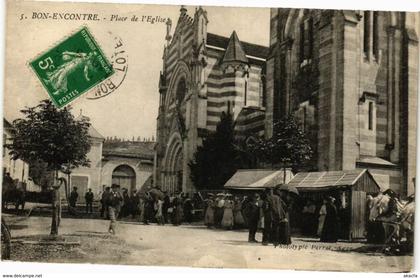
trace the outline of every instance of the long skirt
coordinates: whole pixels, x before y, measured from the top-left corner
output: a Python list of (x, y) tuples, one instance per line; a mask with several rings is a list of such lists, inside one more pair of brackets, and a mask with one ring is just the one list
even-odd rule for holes
[(327, 216), (323, 227), (320, 239), (323, 242), (337, 242), (338, 238), (338, 222), (336, 219)]
[(214, 208), (212, 207), (208, 207), (206, 210), (204, 221), (204, 224), (209, 227), (214, 225)]
[(183, 209), (179, 206), (177, 206), (173, 211), (173, 219), (172, 224), (175, 225), (180, 225), (182, 223), (183, 213)]
[(319, 218), (317, 233), (317, 234), (320, 238), (322, 232), (325, 220), (325, 216), (327, 215), (320, 215)]
[(140, 208), (139, 222), (144, 222), (145, 216), (145, 210), (143, 205), (141, 205)]
[(214, 213), (214, 218), (215, 226), (220, 226), (221, 224), (221, 223), (223, 216), (224, 212), (224, 208), (222, 208), (216, 207)]
[(241, 210), (237, 210), (235, 211), (234, 212), (234, 225), (238, 227), (241, 227), (245, 225), (245, 221), (243, 216)]
[(291, 244), (290, 229), (290, 227), (289, 222), (282, 221), (279, 225), (279, 243), (282, 244), (286, 245)]
[(222, 220), (222, 227), (228, 229), (232, 229), (233, 227), (233, 212), (231, 208), (225, 208)]

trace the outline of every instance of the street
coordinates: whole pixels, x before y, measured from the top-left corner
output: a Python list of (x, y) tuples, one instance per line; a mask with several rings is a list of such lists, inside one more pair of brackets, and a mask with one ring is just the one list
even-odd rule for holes
[[(284, 269), (388, 272), (409, 271), (413, 261), (413, 256), (387, 256), (377, 251), (381, 248), (377, 246), (372, 246), (362, 243), (341, 242), (337, 243), (320, 243), (317, 239), (299, 238), (293, 238), (293, 245), (276, 247), (258, 244), (247, 243), (247, 230), (234, 231), (218, 230), (209, 229), (199, 224), (175, 226), (170, 225), (160, 226), (153, 224), (147, 226), (136, 222), (120, 221), (118, 227), (117, 236), (110, 236), (107, 232), (109, 221), (93, 219), (77, 219), (63, 218), (60, 227), (60, 236), (57, 244), (48, 240), (51, 217), (20, 217), (9, 215), (4, 215), (11, 227), (13, 241), (12, 260), (21, 261), (85, 263), (118, 264), (168, 266), (181, 266), (231, 268), (271, 268)], [(256, 240), (261, 240), (260, 232)]]

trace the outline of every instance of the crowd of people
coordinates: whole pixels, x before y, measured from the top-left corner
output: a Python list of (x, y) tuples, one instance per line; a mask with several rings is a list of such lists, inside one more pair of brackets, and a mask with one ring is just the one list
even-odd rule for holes
[(248, 228), (249, 232), (248, 237), (248, 242), (257, 242), (255, 236), (258, 231), (262, 231), (263, 235), (262, 244), (266, 245), (271, 243), (275, 246), (282, 244), (291, 244), (289, 211), (294, 197), (290, 193), (276, 189), (266, 189), (262, 194), (257, 193), (243, 196), (242, 198), (228, 194), (219, 193), (215, 195), (213, 194), (208, 194), (204, 216), (204, 222), (207, 227), (212, 228), (222, 228), (226, 229), (241, 228)]
[[(256, 237), (257, 232), (262, 232), (262, 245), (274, 244), (272, 245), (291, 244), (291, 216), (296, 215), (296, 195), (291, 192), (285, 191), (278, 188), (268, 188), (263, 192), (237, 196), (227, 193), (207, 193), (207, 198), (203, 199), (199, 193), (195, 193), (191, 199), (188, 193), (178, 192), (171, 194), (162, 190), (158, 187), (150, 188), (140, 191), (135, 190), (130, 192), (125, 188), (121, 188), (116, 183), (109, 187), (105, 187), (100, 199), (100, 217), (111, 220), (109, 232), (115, 233), (117, 219), (130, 218), (147, 225), (152, 222), (161, 225), (169, 224), (178, 225), (185, 223), (191, 223), (196, 220), (204, 220), (204, 224), (209, 228), (222, 229), (248, 229), (248, 242), (257, 242)], [(324, 198), (323, 203), (319, 208), (312, 199), (306, 200), (300, 215), (301, 230), (307, 235), (318, 235), (322, 241), (329, 242), (336, 242), (339, 234), (338, 221), (338, 211), (333, 197)], [(86, 213), (92, 213), (93, 192), (89, 189), (85, 195)], [(72, 191), (69, 198), (69, 206), (75, 208), (78, 197), (76, 186)]]
[(178, 192), (174, 194), (170, 194), (166, 191), (162, 191), (159, 187), (149, 188), (142, 192), (135, 190), (130, 194), (126, 188), (121, 189), (119, 185), (114, 184), (110, 187), (106, 187), (101, 196), (101, 207), (100, 216), (111, 220), (111, 224), (109, 230), (110, 233), (115, 233), (116, 220), (119, 219), (129, 217), (146, 225), (148, 225), (152, 222), (162, 225), (170, 223), (174, 225), (179, 225), (184, 222), (189, 223), (193, 223), (194, 211), (194, 204), (198, 202), (196, 194), (191, 199), (188, 193)]

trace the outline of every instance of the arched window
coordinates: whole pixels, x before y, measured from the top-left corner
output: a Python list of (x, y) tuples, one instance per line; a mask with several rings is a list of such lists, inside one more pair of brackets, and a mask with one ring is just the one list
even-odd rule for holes
[(379, 17), (379, 13), (378, 11), (374, 11), (373, 14), (373, 30), (372, 34), (373, 38), (372, 37), (373, 43), (372, 41), (373, 47), (373, 54), (376, 60), (380, 59), (379, 58), (379, 25), (378, 21)]
[(369, 57), (370, 47), (370, 11), (364, 11), (364, 16), (363, 14), (364, 20), (364, 25), (363, 48), (365, 56), (365, 57)]
[(364, 11), (364, 27), (363, 42), (363, 46), (364, 54), (366, 58), (370, 59), (372, 55), (377, 61), (379, 58), (379, 32), (380, 28), (379, 19), (379, 11)]
[(186, 94), (186, 82), (184, 78), (182, 78), (178, 83), (176, 90), (176, 100), (179, 104), (180, 103), (183, 101)]

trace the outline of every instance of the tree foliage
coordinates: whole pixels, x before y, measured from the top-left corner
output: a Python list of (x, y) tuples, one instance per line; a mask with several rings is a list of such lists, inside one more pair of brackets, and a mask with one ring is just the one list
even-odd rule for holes
[(300, 169), (311, 157), (313, 152), (308, 139), (297, 123), (293, 116), (287, 116), (274, 123), (273, 130), (273, 136), (268, 139), (260, 138), (251, 144), (250, 148), (257, 156), (259, 160), (272, 165), (281, 165), (281, 167), (291, 167), (295, 170)]
[(29, 166), (29, 177), (32, 178), (33, 182), (41, 187), (42, 190), (47, 190), (49, 185), (49, 181), (53, 180), (52, 179), (52, 175), (51, 171), (49, 171), (46, 163), (40, 160), (35, 160), (37, 161), (31, 161)]
[(235, 145), (234, 138), (234, 125), (232, 115), (228, 113), (223, 112), (219, 123), (218, 124), (214, 133), (210, 133), (203, 141), (202, 146), (198, 146), (193, 159), (189, 164), (191, 175), (191, 179), (197, 188), (216, 189), (220, 189), (235, 172), (237, 169), (237, 163), (238, 151)]
[(57, 109), (50, 100), (43, 100), (37, 106), (28, 108), (21, 110), (24, 117), (13, 121), (12, 136), (12, 143), (6, 145), (13, 159), (20, 159), (29, 163), (33, 162), (39, 165), (44, 165), (49, 171), (54, 171), (81, 166), (89, 166), (89, 161), (86, 156), (90, 148), (90, 142), (88, 132), (90, 124), (87, 118), (76, 119), (70, 112), (70, 108)]

